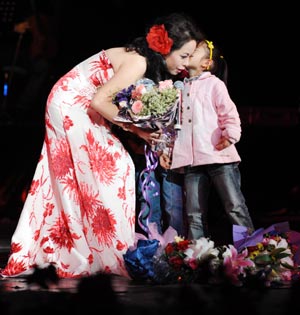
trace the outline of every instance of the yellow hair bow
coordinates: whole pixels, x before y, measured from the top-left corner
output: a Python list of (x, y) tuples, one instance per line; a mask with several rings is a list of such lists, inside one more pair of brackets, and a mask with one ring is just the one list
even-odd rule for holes
[(205, 40), (205, 42), (206, 42), (208, 47), (210, 51), (210, 56), (209, 57), (211, 61), (212, 59), (212, 57), (214, 46), (212, 41)]

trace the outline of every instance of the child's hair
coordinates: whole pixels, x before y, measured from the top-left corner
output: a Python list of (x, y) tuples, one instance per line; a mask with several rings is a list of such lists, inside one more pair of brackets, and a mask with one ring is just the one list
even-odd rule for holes
[(207, 54), (208, 52), (207, 58), (209, 58), (213, 61), (211, 65), (207, 70), (218, 77), (227, 85), (228, 77), (228, 66), (226, 61), (224, 57), (221, 52), (220, 48), (217, 46), (211, 41), (205, 40), (207, 49)]

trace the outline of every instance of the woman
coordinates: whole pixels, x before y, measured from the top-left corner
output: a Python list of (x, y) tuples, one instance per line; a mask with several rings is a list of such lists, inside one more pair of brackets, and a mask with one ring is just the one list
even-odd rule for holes
[[(134, 83), (139, 79), (147, 77), (156, 82), (173, 77), (185, 69), (198, 41), (202, 39), (202, 34), (190, 19), (184, 15), (175, 13), (157, 20), (146, 32), (146, 36), (138, 38), (125, 47), (120, 47), (103, 50), (74, 67), (55, 84), (48, 97), (45, 116), (46, 128), (45, 138), (41, 154), (29, 192), (15, 232), (12, 238), (11, 253), (7, 264), (1, 274), (5, 277), (31, 274), (35, 267), (44, 268), (51, 264), (55, 266), (58, 276), (64, 278), (87, 276), (99, 272), (111, 273), (128, 277), (122, 256), (134, 242), (135, 210), (135, 184), (134, 165), (129, 155), (117, 137), (112, 133), (111, 128), (119, 109), (111, 102), (113, 93)], [(129, 130), (148, 142), (154, 141), (159, 137), (159, 133), (146, 131), (130, 125)]]

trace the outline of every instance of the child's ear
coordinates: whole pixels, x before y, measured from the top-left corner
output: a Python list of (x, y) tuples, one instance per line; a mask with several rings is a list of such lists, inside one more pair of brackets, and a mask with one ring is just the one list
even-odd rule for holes
[(210, 68), (213, 64), (213, 60), (211, 59), (207, 59), (205, 62), (206, 69), (209, 70)]

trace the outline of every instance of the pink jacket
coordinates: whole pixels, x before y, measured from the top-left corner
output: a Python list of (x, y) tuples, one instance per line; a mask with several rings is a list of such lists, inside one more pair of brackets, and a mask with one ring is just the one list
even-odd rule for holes
[[(226, 85), (220, 79), (208, 72), (203, 72), (200, 76), (186, 80), (184, 89), (182, 93), (182, 128), (178, 133), (174, 146), (171, 170), (185, 166), (193, 166), (217, 163), (228, 163), (238, 161), (242, 161), (234, 144), (240, 140), (241, 132), (241, 123), (238, 111), (234, 103), (230, 97)], [(216, 150), (215, 146), (222, 135), (232, 141), (232, 145), (221, 151)]]

